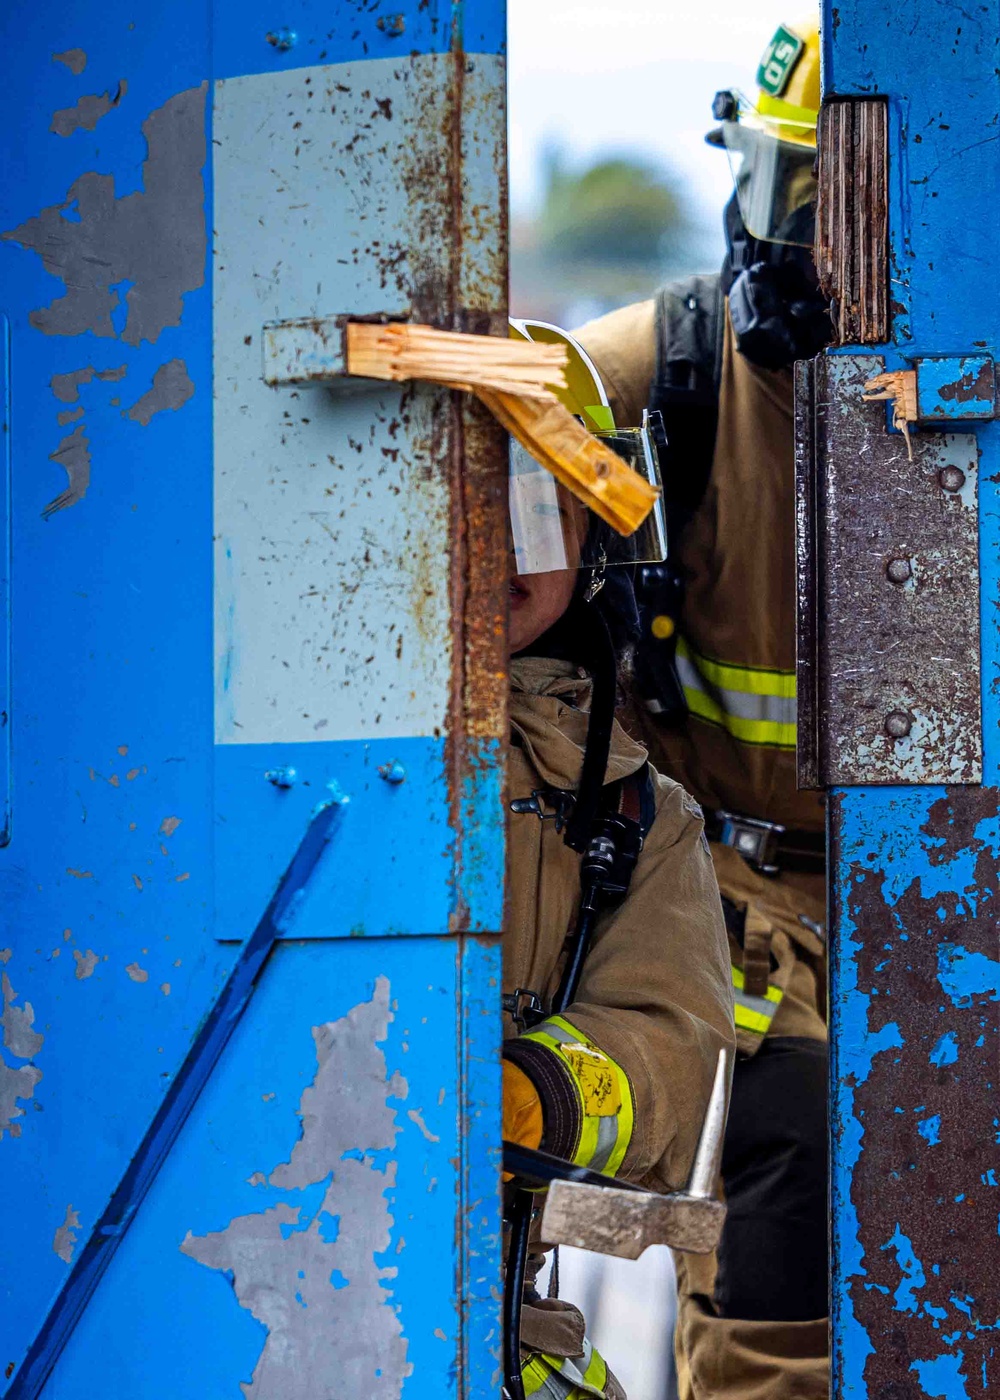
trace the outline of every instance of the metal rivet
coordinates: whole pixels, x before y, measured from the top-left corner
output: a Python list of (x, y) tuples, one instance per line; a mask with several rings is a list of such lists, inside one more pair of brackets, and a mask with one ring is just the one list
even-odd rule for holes
[(265, 771), (265, 779), (278, 788), (287, 789), (292, 787), (297, 779), (296, 769), (292, 767), (280, 767)]
[(295, 31), (286, 27), (267, 32), (266, 41), (279, 52), (287, 52), (297, 43), (297, 35)]
[(381, 765), (378, 769), (379, 776), (385, 781), (393, 785), (398, 785), (404, 782), (406, 777), (406, 772), (404, 766), (397, 761), (394, 761)]
[(965, 473), (956, 466), (947, 466), (940, 470), (938, 477), (941, 488), (949, 492), (959, 492), (965, 484), (966, 480)]
[(885, 571), (890, 581), (896, 584), (902, 584), (908, 581), (912, 575), (912, 568), (908, 559), (898, 557), (890, 560)]
[(884, 723), (885, 732), (891, 737), (895, 739), (906, 737), (910, 733), (912, 725), (912, 716), (902, 710), (895, 710), (886, 715)]

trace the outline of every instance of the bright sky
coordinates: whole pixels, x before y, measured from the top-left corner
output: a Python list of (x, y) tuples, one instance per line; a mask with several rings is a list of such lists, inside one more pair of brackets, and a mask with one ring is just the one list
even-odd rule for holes
[(684, 183), (694, 212), (714, 221), (732, 190), (725, 153), (704, 144), (704, 134), (712, 126), (711, 101), (719, 87), (738, 87), (753, 93), (757, 61), (779, 22), (808, 12), (808, 3), (771, 0), (635, 0), (508, 0), (510, 160), (511, 196), (514, 214), (529, 211), (539, 192), (539, 154), (546, 141), (556, 140), (573, 157), (585, 158), (615, 150), (646, 151), (674, 168)]

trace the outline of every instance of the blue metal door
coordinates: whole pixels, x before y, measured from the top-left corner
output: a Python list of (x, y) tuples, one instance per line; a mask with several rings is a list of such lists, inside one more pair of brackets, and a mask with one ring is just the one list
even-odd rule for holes
[[(852, 2), (825, 8), (826, 184), (821, 173), (820, 226), (843, 342), (812, 382), (818, 492), (819, 772), (830, 782), (833, 1089), (833, 1388), (835, 1396), (979, 1398), (1000, 1384), (998, 1080), (1000, 1076), (1000, 955), (997, 872), (1000, 853), (1000, 640), (997, 628), (1000, 454), (994, 362), (1000, 341), (995, 218), (1000, 171), (996, 150), (998, 6), (931, 5), (919, 0), (880, 9)], [(863, 399), (866, 383), (882, 372), (901, 372), (892, 407)]]
[(263, 382), (262, 327), (301, 317), (390, 315), (455, 329), (507, 333), (502, 0), (248, 3), (14, 3), (1, 18), (8, 163), (0, 197), (0, 405), (5, 423), (0, 460), (0, 954), (4, 1008), (0, 1064), (0, 1315), (0, 1391), (16, 1397), (370, 1397), (491, 1395), (497, 1393), (499, 944), (503, 897), (504, 439), (488, 417), (456, 393), (411, 385), (343, 393)]

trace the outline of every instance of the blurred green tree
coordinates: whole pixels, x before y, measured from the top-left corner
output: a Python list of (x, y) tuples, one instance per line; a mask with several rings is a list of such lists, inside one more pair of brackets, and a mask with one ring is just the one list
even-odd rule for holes
[(626, 155), (605, 157), (577, 170), (569, 169), (559, 148), (550, 148), (544, 155), (543, 200), (535, 228), (537, 253), (548, 263), (598, 263), (654, 265), (662, 261), (665, 249), (682, 244), (689, 230), (684, 204), (668, 172), (650, 160)]

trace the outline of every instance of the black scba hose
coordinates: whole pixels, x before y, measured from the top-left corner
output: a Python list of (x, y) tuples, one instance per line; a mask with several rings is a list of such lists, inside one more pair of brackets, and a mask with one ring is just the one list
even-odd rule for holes
[[(563, 837), (570, 848), (584, 853), (581, 865), (581, 903), (562, 978), (548, 1014), (557, 1016), (574, 1001), (600, 908), (601, 892), (613, 865), (616, 852), (614, 835), (607, 822), (596, 832), (609, 755), (616, 699), (616, 658), (607, 624), (598, 609), (585, 604), (593, 649), (588, 668), (594, 681), (584, 758), (573, 811)], [(512, 1189), (508, 1213), (510, 1232), (504, 1285), (503, 1324), (504, 1389), (509, 1400), (525, 1400), (520, 1354), (521, 1313), (533, 1209), (533, 1192), (517, 1186)]]

